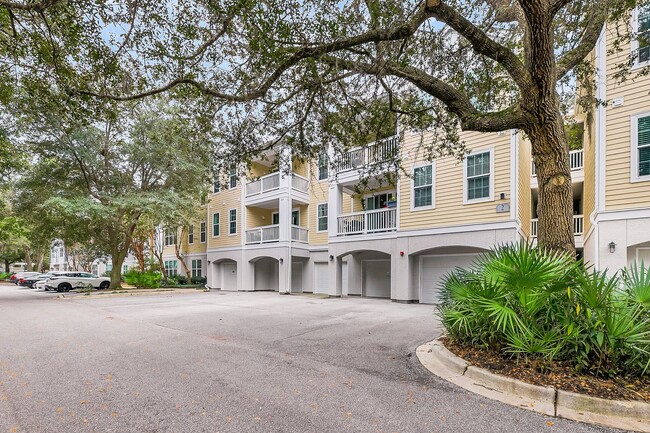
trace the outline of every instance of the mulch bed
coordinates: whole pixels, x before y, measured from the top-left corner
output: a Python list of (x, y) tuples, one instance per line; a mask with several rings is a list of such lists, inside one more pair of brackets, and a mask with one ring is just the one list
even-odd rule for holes
[(496, 351), (460, 345), (448, 338), (440, 339), (450, 351), (475, 366), (486, 369), (494, 373), (514, 378), (530, 384), (545, 386), (553, 386), (557, 389), (613, 400), (632, 400), (650, 402), (650, 378), (618, 378), (608, 379), (577, 373), (569, 362), (555, 362), (551, 367), (547, 366), (542, 369), (539, 363), (521, 358), (511, 358)]

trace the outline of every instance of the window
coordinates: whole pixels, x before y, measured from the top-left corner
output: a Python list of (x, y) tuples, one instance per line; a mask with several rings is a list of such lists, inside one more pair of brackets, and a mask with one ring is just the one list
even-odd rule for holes
[(382, 193), (369, 196), (365, 197), (365, 210), (373, 210), (392, 207), (396, 207), (396, 196), (394, 192), (389, 192), (387, 193)]
[(188, 228), (188, 244), (190, 244), (190, 245), (194, 243), (194, 227), (193, 225), (189, 225)]
[(201, 222), (200, 225), (200, 241), (201, 243), (205, 243), (206, 241), (206, 230), (207, 232), (206, 224), (205, 222)]
[(106, 272), (112, 272), (113, 267), (112, 263), (107, 263), (106, 266)]
[(218, 175), (216, 176), (213, 182), (213, 193), (217, 193), (220, 192), (220, 187), (221, 189), (220, 182)]
[(328, 230), (328, 204), (324, 203), (317, 206), (317, 230), (319, 232)]
[(633, 11), (632, 22), (632, 30), (634, 39), (631, 42), (632, 54), (635, 58), (635, 66), (645, 66), (650, 60), (650, 3), (643, 6), (640, 6)]
[(465, 185), (464, 191), (465, 195), (464, 200), (467, 204), (467, 202), (491, 200), (492, 194), (492, 150), (467, 156), (464, 167), (465, 169), (465, 177), (464, 175)]
[(199, 260), (192, 260), (191, 263), (191, 267), (192, 277), (202, 277), (202, 260), (198, 259)]
[(299, 226), (300, 224), (300, 213), (299, 209), (295, 209), (292, 211), (291, 218), (291, 224), (295, 226)]
[(229, 210), (229, 233), (230, 235), (238, 233), (237, 232), (237, 213), (236, 209), (233, 209)]
[(644, 113), (644, 114), (633, 116), (631, 124), (632, 134), (632, 138), (631, 143), (632, 181), (637, 181), (650, 180), (650, 113)]
[(123, 265), (122, 272), (123, 273), (129, 272), (128, 271), (128, 265)]
[(418, 208), (433, 207), (433, 165), (426, 165), (424, 166), (414, 168), (413, 175), (413, 208)]
[(328, 159), (326, 154), (320, 154), (318, 158), (318, 180), (323, 180), (328, 178)]
[(215, 213), (214, 215), (213, 213), (212, 226), (212, 237), (216, 237), (220, 235), (220, 226), (219, 222), (220, 217), (219, 213)]
[(232, 169), (229, 174), (229, 188), (236, 188), (237, 186), (237, 179), (238, 181), (236, 169)]
[(177, 275), (177, 261), (175, 260), (166, 260), (168, 261), (164, 261), (165, 268), (165, 272), (168, 278), (172, 276)]
[(173, 245), (177, 243), (176, 235), (177, 237), (176, 229), (166, 228), (164, 232), (164, 245), (167, 246)]

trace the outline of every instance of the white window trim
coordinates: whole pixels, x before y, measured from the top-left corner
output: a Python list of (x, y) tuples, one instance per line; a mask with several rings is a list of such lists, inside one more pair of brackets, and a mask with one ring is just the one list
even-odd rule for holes
[(638, 119), (641, 118), (650, 116), (650, 112), (644, 112), (646, 113), (641, 113), (631, 116), (630, 133), (631, 140), (630, 141), (630, 171), (631, 177), (630, 182), (635, 183), (639, 182), (650, 181), (650, 175), (639, 176), (638, 141)]
[[(211, 225), (211, 232), (212, 238), (216, 238), (220, 237), (221, 229), (221, 223), (220, 212), (214, 212), (213, 214), (212, 212)], [(218, 218), (219, 222), (219, 234), (217, 235), (214, 234), (214, 216), (215, 214), (220, 216)]]
[(274, 216), (277, 215), (278, 215), (278, 224), (277, 222), (278, 226), (280, 224), (279, 215), (279, 211), (275, 212), (272, 212), (271, 217), (272, 215), (271, 221), (271, 225), (275, 225), (275, 223), (273, 223)]
[(325, 165), (326, 175), (325, 177), (321, 179), (320, 176), (321, 172), (320, 171), (321, 168), (320, 161), (321, 156), (318, 157), (316, 163), (316, 167), (317, 171), (316, 176), (318, 182), (324, 182), (329, 180), (330, 170), (329, 163), (329, 159), (327, 155), (322, 155), (322, 156), (325, 160)]
[(199, 235), (200, 243), (206, 243), (207, 241), (207, 223), (200, 222), (202, 223), (199, 224), (205, 224), (205, 241), (201, 241), (201, 237), (202, 231), (201, 233), (201, 228), (200, 226)]
[(291, 222), (291, 226), (294, 226), (293, 222), (292, 220), (293, 218), (293, 214), (294, 212), (298, 212), (298, 223), (299, 224), (295, 225), (296, 227), (300, 227), (301, 214), (300, 209), (301, 208), (293, 208), (290, 216)]
[[(494, 179), (495, 175), (494, 166), (494, 148), (490, 148), (486, 149), (477, 149), (476, 151), (466, 155), (463, 162), (463, 204), (473, 204), (494, 201)], [(468, 184), (467, 173), (467, 156), (475, 156), (483, 153), (489, 153), (490, 157), (489, 193), (489, 196), (484, 198), (474, 199), (468, 199), (467, 188)]]
[[(213, 180), (212, 187), (212, 193), (215, 194), (220, 193), (222, 189), (221, 180)], [(215, 183), (218, 183), (219, 188), (217, 189), (215, 189)]]
[[(319, 233), (325, 233), (329, 231), (329, 203), (327, 202), (320, 202), (322, 203), (317, 203), (316, 208), (316, 232)], [(328, 224), (326, 229), (322, 230), (319, 229), (319, 220), (320, 218), (318, 210), (321, 205), (326, 205), (327, 207), (327, 214), (325, 218)]]
[[(436, 196), (435, 192), (436, 186), (436, 168), (435, 161), (429, 163), (424, 163), (415, 165), (412, 167), (411, 174), (410, 195), (411, 197), (410, 201), (410, 205), (411, 211), (419, 211), (430, 210), (435, 209), (436, 205)], [(414, 195), (415, 187), (415, 177), (414, 173), (417, 168), (425, 167), (430, 165), (432, 168), (432, 181), (431, 188), (432, 196), (431, 205), (425, 206), (415, 206), (415, 193)]]
[[(228, 236), (236, 236), (238, 232), (237, 228), (238, 218), (238, 213), (236, 208), (232, 208), (228, 210)], [(235, 224), (235, 232), (231, 233), (230, 227), (232, 222), (231, 219), (231, 211), (235, 210), (235, 221), (234, 219)]]
[[(639, 7), (637, 7), (632, 10), (632, 15), (630, 24), (632, 34), (638, 33), (639, 25)], [(631, 69), (633, 70), (645, 67), (650, 65), (650, 59), (643, 62), (639, 62), (637, 57), (634, 61)], [(639, 43), (636, 37), (631, 39), (630, 43), (631, 55), (638, 51), (639, 47)]]
[[(226, 189), (232, 190), (230, 189), (235, 189), (239, 186), (240, 182), (240, 180), (238, 176), (237, 169), (234, 169), (229, 171), (228, 176), (228, 188)], [(235, 184), (233, 187), (232, 183), (232, 179), (235, 178)]]
[[(192, 224), (188, 225), (188, 234), (187, 232), (188, 240), (188, 245), (193, 245), (194, 243), (194, 226), (195, 225)], [(191, 236), (192, 242), (190, 242), (190, 234)]]

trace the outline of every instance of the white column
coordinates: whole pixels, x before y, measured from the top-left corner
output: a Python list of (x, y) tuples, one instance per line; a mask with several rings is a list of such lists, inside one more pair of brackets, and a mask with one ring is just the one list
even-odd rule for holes
[(340, 214), (342, 207), (342, 189), (337, 182), (331, 182), (329, 186), (328, 214), (328, 231), (330, 237), (338, 235), (337, 234), (338, 229), (337, 224), (337, 218)]
[(330, 277), (329, 286), (329, 296), (341, 297), (342, 293), (342, 259), (337, 257), (333, 258), (335, 259), (329, 261), (328, 272)]

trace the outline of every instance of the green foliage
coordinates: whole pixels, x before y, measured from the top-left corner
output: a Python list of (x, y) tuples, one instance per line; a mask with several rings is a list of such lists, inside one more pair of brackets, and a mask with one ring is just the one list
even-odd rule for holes
[(123, 276), (124, 280), (127, 284), (136, 286), (138, 288), (159, 288), (161, 284), (162, 277), (160, 273), (153, 270), (141, 271), (133, 269), (126, 272)]
[(439, 311), (443, 324), (450, 336), (461, 343), (493, 348), (513, 356), (533, 357), (548, 363), (558, 360), (575, 362), (575, 369), (601, 376), (648, 374), (650, 363), (650, 279), (648, 269), (635, 266), (623, 272), (622, 277), (591, 271), (568, 256), (539, 249), (524, 243), (516, 245), (504, 246), (483, 256), (470, 271), (458, 270), (445, 277), (442, 289), (442, 302)]
[(583, 148), (584, 127), (585, 127), (584, 123), (571, 123), (569, 124), (565, 124), (565, 130), (567, 138), (568, 143), (570, 150), (578, 150)]
[(4, 280), (9, 279), (9, 278), (11, 275), (11, 273), (7, 272), (0, 272), (0, 280)]

